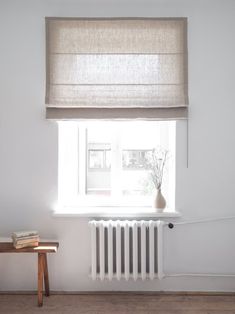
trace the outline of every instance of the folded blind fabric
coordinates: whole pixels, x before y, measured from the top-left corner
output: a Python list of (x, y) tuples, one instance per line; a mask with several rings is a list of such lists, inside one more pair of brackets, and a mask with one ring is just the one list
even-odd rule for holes
[(114, 19), (46, 18), (46, 42), (47, 60), (46, 69), (47, 73), (46, 82), (46, 110), (47, 118), (56, 119), (164, 119), (178, 119), (187, 117), (188, 94), (187, 73), (187, 18), (150, 18)]

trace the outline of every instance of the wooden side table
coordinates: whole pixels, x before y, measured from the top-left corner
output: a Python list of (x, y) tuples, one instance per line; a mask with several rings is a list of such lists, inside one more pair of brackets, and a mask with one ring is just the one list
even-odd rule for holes
[(37, 253), (38, 255), (38, 306), (42, 306), (43, 304), (43, 280), (44, 278), (45, 293), (46, 297), (50, 295), (49, 282), (49, 278), (47, 262), (47, 253), (56, 253), (59, 246), (59, 242), (40, 242), (38, 247), (30, 247), (18, 249), (15, 249), (12, 242), (0, 242), (0, 253)]

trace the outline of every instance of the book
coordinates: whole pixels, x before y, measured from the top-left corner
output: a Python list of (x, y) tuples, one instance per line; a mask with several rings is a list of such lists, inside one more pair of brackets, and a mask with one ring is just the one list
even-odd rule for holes
[(33, 235), (35, 236), (20, 237), (16, 237), (12, 236), (12, 239), (17, 240), (25, 240), (37, 238), (40, 236), (38, 235)]
[(21, 231), (19, 232), (13, 232), (12, 234), (12, 238), (23, 238), (33, 236), (37, 236), (39, 235), (38, 231)]
[(13, 238), (13, 242), (15, 245), (29, 243), (35, 242), (39, 242), (39, 236), (35, 236), (33, 237), (23, 238), (17, 239)]
[(14, 247), (17, 249), (19, 249), (27, 247), (37, 247), (39, 243), (38, 241), (35, 241), (33, 242), (21, 244), (14, 244), (13, 242)]

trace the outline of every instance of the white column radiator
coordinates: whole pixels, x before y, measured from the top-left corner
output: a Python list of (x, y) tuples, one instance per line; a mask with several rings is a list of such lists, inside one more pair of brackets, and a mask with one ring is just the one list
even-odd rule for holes
[(112, 221), (114, 220), (105, 221), (101, 220), (99, 221), (94, 220), (89, 222), (91, 229), (91, 276), (93, 280), (99, 279), (103, 280), (107, 278), (110, 280), (124, 278), (127, 280), (132, 279), (136, 280), (139, 278), (143, 280), (157, 278), (161, 279), (164, 277), (163, 268), (163, 228), (164, 222), (159, 220), (157, 221), (118, 221)]

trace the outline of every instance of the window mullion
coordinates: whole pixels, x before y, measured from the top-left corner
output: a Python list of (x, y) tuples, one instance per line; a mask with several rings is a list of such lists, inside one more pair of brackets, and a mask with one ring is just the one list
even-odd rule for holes
[(79, 196), (85, 196), (86, 194), (86, 185), (87, 185), (86, 181), (87, 161), (86, 163), (87, 155), (87, 130), (85, 126), (83, 125), (84, 126), (79, 126), (78, 139), (78, 144), (79, 142), (78, 149), (78, 155), (79, 157), (78, 162), (78, 166), (79, 172), (78, 170), (79, 189)]
[(111, 195), (114, 200), (119, 199), (120, 201), (121, 191), (121, 175), (122, 159), (121, 152), (120, 139), (118, 135), (118, 129), (116, 129), (113, 134), (113, 136), (111, 146), (111, 154), (112, 158), (111, 171), (111, 191), (112, 189)]

